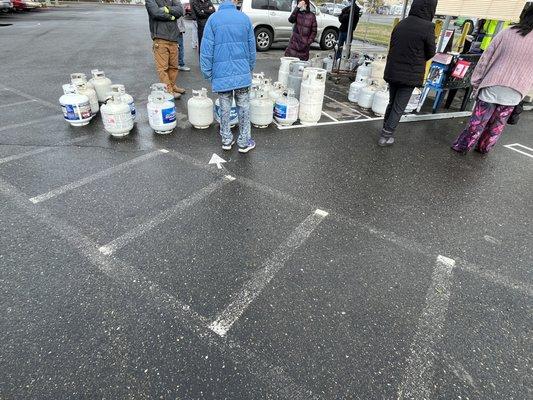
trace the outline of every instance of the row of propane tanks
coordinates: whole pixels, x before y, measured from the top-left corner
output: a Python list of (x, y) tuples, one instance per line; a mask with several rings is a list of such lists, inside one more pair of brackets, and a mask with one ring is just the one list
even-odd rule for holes
[[(385, 115), (389, 100), (389, 93), (386, 82), (383, 79), (383, 75), (385, 63), (383, 59), (372, 63), (366, 62), (358, 67), (355, 80), (350, 86), (348, 97), (348, 101), (359, 104), (357, 105), (364, 109), (371, 109), (376, 115), (381, 116)], [(420, 89), (416, 88), (413, 92), (407, 107), (405, 111), (408, 113), (413, 112), (418, 106), (421, 94)]]

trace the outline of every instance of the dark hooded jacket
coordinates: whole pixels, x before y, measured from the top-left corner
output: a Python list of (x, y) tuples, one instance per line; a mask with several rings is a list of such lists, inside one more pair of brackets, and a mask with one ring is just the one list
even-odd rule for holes
[(291, 38), (288, 46), (285, 52), (285, 56), (296, 57), (304, 61), (309, 60), (309, 53), (311, 44), (313, 43), (317, 35), (317, 22), (315, 14), (308, 9), (304, 12), (300, 11), (298, 7), (296, 7), (288, 19), (290, 23), (294, 24)]
[(409, 16), (400, 22), (392, 32), (388, 57), (384, 75), (384, 79), (390, 83), (414, 87), (423, 85), (426, 62), (435, 55), (436, 49), (435, 27), (432, 21), (435, 15), (437, 4), (437, 0), (414, 0), (410, 10)]

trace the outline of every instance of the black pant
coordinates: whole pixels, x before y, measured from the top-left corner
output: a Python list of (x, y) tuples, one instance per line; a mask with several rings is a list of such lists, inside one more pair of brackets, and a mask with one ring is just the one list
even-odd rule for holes
[(385, 137), (392, 137), (406, 108), (413, 91), (414, 87), (395, 84), (393, 83), (389, 83), (390, 95), (389, 103), (385, 113), (382, 134)]
[(197, 20), (198, 41), (198, 49), (199, 53), (201, 49), (201, 44), (203, 36), (204, 30), (206, 23), (207, 20)]

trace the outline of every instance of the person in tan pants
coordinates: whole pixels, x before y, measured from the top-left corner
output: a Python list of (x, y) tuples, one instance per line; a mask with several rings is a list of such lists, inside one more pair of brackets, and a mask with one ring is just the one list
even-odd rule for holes
[(148, 12), (151, 36), (153, 41), (153, 51), (156, 68), (160, 81), (166, 85), (169, 92), (173, 94), (177, 100), (186, 90), (175, 85), (178, 74), (178, 56), (179, 52), (178, 43), (180, 32), (176, 20), (183, 15), (183, 9), (181, 3), (177, 0), (146, 0), (145, 4)]

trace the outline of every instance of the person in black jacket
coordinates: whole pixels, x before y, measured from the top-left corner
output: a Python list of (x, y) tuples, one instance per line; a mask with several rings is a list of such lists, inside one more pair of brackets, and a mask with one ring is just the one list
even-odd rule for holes
[(353, 1), (353, 6), (348, 6), (344, 8), (338, 18), (341, 23), (339, 30), (338, 49), (336, 57), (339, 58), (341, 57), (344, 44), (347, 40), (349, 20), (350, 16), (350, 11), (353, 10), (354, 14), (352, 32), (356, 30), (359, 20), (360, 16), (360, 7)]
[(414, 0), (408, 17), (401, 21), (395, 28), (392, 33), (384, 78), (389, 85), (390, 93), (390, 100), (385, 114), (383, 128), (377, 145), (384, 146), (391, 146), (394, 142), (394, 133), (404, 112), (414, 88), (423, 85), (427, 61), (435, 56), (436, 48), (435, 27), (432, 21), (435, 15), (438, 0)]
[(211, 1), (212, 0), (191, 0), (191, 11), (192, 17), (196, 20), (197, 24), (198, 40), (198, 48), (200, 51), (203, 33), (208, 17), (216, 11)]
[(160, 81), (166, 85), (169, 93), (173, 93), (177, 100), (186, 90), (175, 85), (178, 74), (178, 52), (184, 50), (178, 48), (178, 44), (180, 32), (176, 20), (183, 15), (183, 9), (181, 3), (177, 0), (146, 0), (145, 4), (149, 17), (149, 24), (151, 35), (153, 42), (153, 52), (157, 71)]

